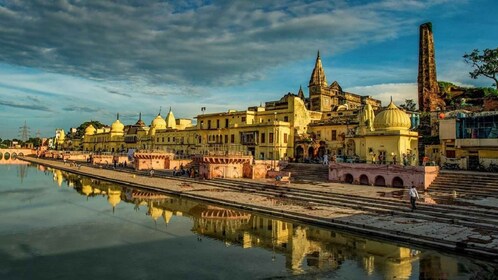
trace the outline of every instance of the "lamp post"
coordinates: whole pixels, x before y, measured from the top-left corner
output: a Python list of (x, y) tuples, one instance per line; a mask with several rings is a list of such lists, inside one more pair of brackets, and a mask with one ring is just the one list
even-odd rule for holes
[(273, 145), (273, 170), (277, 169), (276, 168), (277, 150), (276, 152), (277, 138), (277, 121), (276, 116), (277, 118), (277, 112), (274, 112), (274, 122)]

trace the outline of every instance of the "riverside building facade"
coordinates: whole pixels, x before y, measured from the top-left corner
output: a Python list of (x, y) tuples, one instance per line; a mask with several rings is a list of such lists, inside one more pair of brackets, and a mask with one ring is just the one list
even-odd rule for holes
[[(382, 113), (381, 101), (369, 97), (343, 91), (337, 80), (328, 85), (319, 52), (308, 85), (309, 92), (306, 98), (301, 87), (297, 94), (289, 93), (278, 100), (267, 102), (263, 105), (249, 107), (243, 111), (230, 110), (223, 112), (197, 115), (195, 124), (191, 119), (179, 119), (175, 117), (171, 108), (164, 119), (160, 112), (148, 127), (140, 117), (134, 125), (124, 125), (119, 119), (119, 114), (111, 126), (98, 129), (90, 125), (86, 129), (82, 139), (71, 140), (73, 148), (89, 152), (108, 152), (113, 153), (135, 151), (161, 151), (178, 155), (204, 155), (208, 154), (229, 155), (249, 155), (258, 160), (278, 160), (287, 159), (300, 162), (317, 161), (327, 155), (345, 159), (350, 158), (365, 162), (371, 161), (374, 154), (396, 155), (400, 157), (404, 153), (416, 154), (417, 133), (411, 130), (410, 116), (392, 103), (384, 110), (391, 113)], [(375, 113), (384, 116), (375, 121)], [(68, 141), (60, 148), (68, 148)]]

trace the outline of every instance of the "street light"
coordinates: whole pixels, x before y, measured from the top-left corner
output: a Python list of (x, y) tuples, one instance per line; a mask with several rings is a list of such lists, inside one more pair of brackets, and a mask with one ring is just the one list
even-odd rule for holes
[(277, 169), (276, 168), (276, 163), (275, 161), (277, 158), (276, 144), (277, 140), (277, 121), (276, 116), (277, 118), (277, 112), (274, 112), (274, 128), (273, 145), (273, 154), (274, 152), (273, 159), (273, 170)]

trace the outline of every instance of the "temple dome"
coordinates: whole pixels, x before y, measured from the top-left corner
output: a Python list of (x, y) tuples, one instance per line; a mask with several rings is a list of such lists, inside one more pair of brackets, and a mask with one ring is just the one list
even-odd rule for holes
[(166, 127), (166, 122), (162, 117), (160, 114), (151, 122), (151, 128), (160, 129), (165, 129)]
[(85, 135), (93, 135), (95, 132), (95, 128), (91, 123), (85, 130)]
[(385, 110), (381, 112), (376, 116), (375, 115), (374, 126), (375, 130), (408, 130), (411, 126), (411, 122), (409, 116), (405, 112), (401, 110), (391, 101)]
[(124, 126), (119, 120), (118, 118), (111, 126), (111, 132), (119, 133), (124, 131)]

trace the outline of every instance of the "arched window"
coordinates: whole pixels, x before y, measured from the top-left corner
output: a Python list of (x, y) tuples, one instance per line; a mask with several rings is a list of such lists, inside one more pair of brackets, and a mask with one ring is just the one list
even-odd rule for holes
[(354, 180), (353, 175), (350, 174), (346, 174), (345, 177), (344, 181), (349, 184), (352, 184)]
[(370, 185), (369, 182), (369, 180), (367, 176), (363, 174), (363, 175), (360, 176), (360, 185)]
[(375, 179), (375, 181), (374, 185), (377, 186), (386, 186), (385, 179), (385, 178), (381, 176), (377, 176)]
[(4, 157), (5, 160), (9, 160), (10, 158), (10, 153), (9, 152), (5, 152)]
[(393, 177), (392, 186), (393, 187), (400, 187), (402, 188), (404, 184), (403, 180), (399, 177), (395, 177), (394, 179)]

